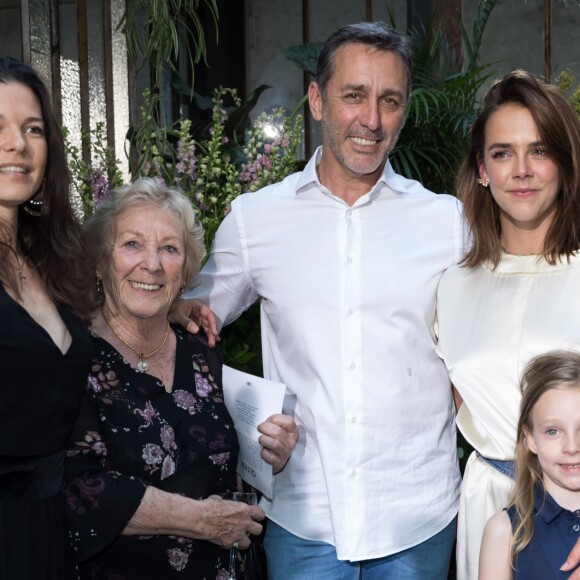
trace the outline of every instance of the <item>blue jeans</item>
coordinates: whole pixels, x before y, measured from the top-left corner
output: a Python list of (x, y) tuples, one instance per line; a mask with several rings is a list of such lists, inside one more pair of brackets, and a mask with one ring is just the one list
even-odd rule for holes
[(305, 540), (292, 534), (269, 519), (264, 544), (267, 557), (269, 580), (309, 580), (314, 578), (318, 580), (447, 580), (452, 548), (456, 531), (456, 517), (449, 525), (433, 537), (418, 545), (387, 557), (357, 562), (337, 560), (335, 547), (324, 542)]

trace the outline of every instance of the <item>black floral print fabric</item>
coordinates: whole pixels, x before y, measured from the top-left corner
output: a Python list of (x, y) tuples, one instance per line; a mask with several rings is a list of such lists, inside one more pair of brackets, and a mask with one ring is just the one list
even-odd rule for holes
[(186, 578), (191, 579), (223, 579), (227, 576), (228, 552), (209, 542), (169, 536), (138, 537), (120, 535), (135, 512), (148, 485), (197, 499), (232, 490), (235, 486), (238, 445), (233, 423), (224, 404), (221, 380), (221, 356), (218, 350), (209, 348), (202, 339), (173, 326), (177, 340), (174, 384), (170, 393), (155, 376), (137, 372), (109, 343), (93, 335), (94, 358), (81, 409), (67, 453), (65, 499), (73, 546), (80, 564), (81, 578), (117, 580)]

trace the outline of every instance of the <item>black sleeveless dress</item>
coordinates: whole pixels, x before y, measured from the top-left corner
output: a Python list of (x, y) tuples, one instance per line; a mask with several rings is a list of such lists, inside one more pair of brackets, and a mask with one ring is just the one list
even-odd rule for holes
[(72, 337), (68, 351), (64, 355), (45, 330), (17, 303), (6, 292), (0, 283), (0, 579), (21, 580), (66, 580), (76, 577), (62, 502), (63, 465), (68, 439), (75, 420), (90, 367), (92, 348), (88, 333), (78, 319), (64, 307), (56, 306)]

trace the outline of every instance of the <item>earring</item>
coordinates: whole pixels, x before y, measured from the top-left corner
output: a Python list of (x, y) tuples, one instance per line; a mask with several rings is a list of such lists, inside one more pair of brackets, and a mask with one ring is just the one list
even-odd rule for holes
[(486, 188), (489, 187), (489, 179), (485, 178), (487, 179), (478, 179), (478, 183), (482, 186)]
[(96, 276), (96, 290), (98, 294), (102, 293), (101, 282), (101, 277), (99, 273), (97, 273)]
[[(43, 203), (44, 188), (46, 180), (45, 177), (42, 182), (41, 186), (33, 198), (30, 199), (21, 206), (24, 212), (34, 217), (41, 217), (41, 210)], [(40, 199), (33, 199), (38, 198)]]
[(24, 212), (34, 217), (41, 217), (42, 199), (41, 201), (30, 199), (21, 206)]

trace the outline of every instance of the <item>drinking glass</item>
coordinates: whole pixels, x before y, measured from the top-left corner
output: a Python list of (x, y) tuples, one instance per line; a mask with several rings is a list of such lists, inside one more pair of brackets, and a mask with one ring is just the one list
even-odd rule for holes
[[(225, 500), (242, 502), (251, 505), (257, 505), (257, 495), (253, 492), (230, 492), (220, 496)], [(236, 562), (238, 554), (237, 546), (233, 546), (230, 548), (229, 563), (228, 580), (237, 580), (236, 569)]]

